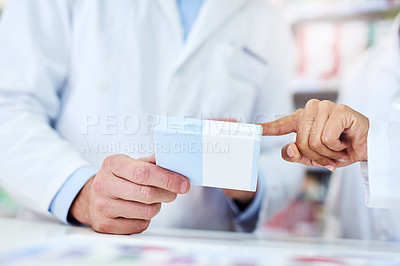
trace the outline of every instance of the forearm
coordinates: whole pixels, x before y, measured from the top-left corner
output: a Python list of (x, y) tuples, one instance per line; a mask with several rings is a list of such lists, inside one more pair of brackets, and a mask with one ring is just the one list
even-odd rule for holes
[(52, 200), (62, 185), (73, 172), (81, 167), (89, 165), (70, 144), (61, 138), (54, 129), (51, 128), (44, 110), (41, 106), (35, 99), (28, 96), (20, 97), (24, 94), (11, 96), (8, 94), (0, 93), (0, 140), (0, 160), (2, 163), (1, 183), (4, 188), (17, 202), (30, 209), (48, 215), (48, 210)]
[(49, 215), (48, 209), (52, 200), (60, 188), (71, 174), (79, 168), (88, 165), (78, 152), (51, 127), (51, 123), (57, 119), (60, 111), (60, 97), (70, 70), (69, 63), (69, 58), (71, 6), (69, 1), (36, 0), (32, 1), (14, 0), (8, 4), (2, 15), (0, 24), (0, 138), (1, 184), (14, 199), (23, 206), (40, 213)]

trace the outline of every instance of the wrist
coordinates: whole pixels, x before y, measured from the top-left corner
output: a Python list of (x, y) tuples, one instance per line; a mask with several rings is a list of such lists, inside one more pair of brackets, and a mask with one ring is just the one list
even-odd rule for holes
[(223, 190), (225, 195), (226, 196), (235, 202), (235, 203), (240, 210), (241, 211), (245, 210), (251, 203), (255, 197), (256, 193), (256, 192), (241, 191), (225, 189)]
[(80, 223), (83, 224), (87, 225), (91, 225), (91, 220), (89, 208), (90, 202), (90, 189), (93, 182), (94, 177), (92, 177), (83, 187), (74, 200), (69, 211), (69, 215), (68, 216)]
[(254, 198), (255, 194), (254, 195), (254, 196), (246, 198), (238, 199), (234, 199), (235, 204), (236, 204), (240, 211), (243, 211), (247, 209), (247, 208), (252, 202)]

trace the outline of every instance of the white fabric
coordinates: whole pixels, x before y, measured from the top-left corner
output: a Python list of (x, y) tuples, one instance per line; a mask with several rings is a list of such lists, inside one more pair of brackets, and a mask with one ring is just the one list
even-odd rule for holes
[[(213, 118), (224, 117), (228, 114), (242, 122), (268, 121), (290, 112), (290, 95), (286, 87), (292, 70), (291, 42), (288, 29), (282, 22), (277, 11), (263, 0), (222, 0), (205, 2), (187, 41), (183, 45), (183, 35), (175, 0), (117, 0), (15, 0), (10, 2), (2, 17), (0, 28), (0, 140), (1, 184), (22, 206), (47, 216), (49, 204), (65, 180), (79, 167), (89, 165), (99, 168), (104, 158), (112, 153), (125, 153), (135, 158), (152, 154), (152, 119), (159, 114)], [(226, 199), (221, 190), (193, 187), (190, 193), (171, 204), (164, 204), (160, 213), (152, 222), (152, 226), (170, 226), (187, 228), (230, 229), (234, 227)], [(280, 148), (289, 141), (284, 138), (271, 138), (264, 141), (260, 164), (260, 173), (269, 187), (264, 209), (266, 217), (270, 217), (285, 205), (295, 193), (302, 176), (299, 166), (287, 165), (280, 157)], [(236, 74), (235, 57), (253, 69), (250, 73)], [(245, 52), (244, 47), (257, 55)], [(264, 65), (257, 56), (266, 60)]]
[(368, 206), (376, 208), (399, 208), (400, 186), (399, 188), (400, 173), (398, 169), (399, 164), (397, 155), (400, 144), (399, 140), (400, 133), (397, 128), (400, 121), (400, 109), (397, 104), (400, 93), (400, 66), (399, 17), (394, 24), (392, 33), (380, 45), (367, 51), (348, 74), (341, 89), (339, 102), (346, 104), (370, 118), (371, 128), (368, 138), (368, 164), (363, 163), (361, 169), (365, 175), (363, 177), (360, 170), (360, 165), (356, 164), (337, 171), (332, 177), (327, 200), (327, 221), (326, 236), (386, 240), (400, 240), (400, 211), (396, 210), (372, 209), (366, 207), (366, 201)]
[(398, 153), (400, 149), (400, 143), (399, 139), (400, 135), (400, 123), (392, 122), (385, 120), (370, 118), (370, 129), (368, 137), (368, 162), (361, 163), (361, 168), (365, 183), (366, 201), (367, 206), (372, 208), (395, 209), (400, 209), (400, 175), (398, 157)]

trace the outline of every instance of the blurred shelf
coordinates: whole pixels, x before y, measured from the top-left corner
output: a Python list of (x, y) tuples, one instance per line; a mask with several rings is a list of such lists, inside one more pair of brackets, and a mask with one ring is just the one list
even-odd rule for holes
[(310, 23), (359, 21), (362, 20), (369, 21), (385, 19), (393, 19), (400, 11), (400, 1), (391, 1), (377, 0), (375, 1), (308, 1), (306, 2), (298, 1), (288, 4), (286, 8), (286, 18), (295, 26)]
[(339, 80), (336, 78), (334, 78), (327, 80), (312, 77), (302, 76), (296, 76), (292, 81), (290, 86), (291, 86), (293, 94), (294, 102), (296, 108), (303, 108), (308, 101), (312, 99), (324, 100), (328, 100), (336, 102), (338, 96)]
[(327, 91), (298, 92), (294, 93), (294, 103), (296, 108), (304, 108), (305, 104), (310, 100), (313, 99), (324, 100), (328, 100), (333, 102), (337, 102), (338, 94), (337, 90), (329, 90)]

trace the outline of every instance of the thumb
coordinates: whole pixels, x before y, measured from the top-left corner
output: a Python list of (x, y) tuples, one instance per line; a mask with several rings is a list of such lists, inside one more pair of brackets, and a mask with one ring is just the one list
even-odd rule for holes
[(302, 156), (295, 143), (289, 143), (282, 148), (281, 153), (282, 158), (286, 161), (291, 162), (300, 163)]
[(261, 124), (263, 128), (263, 136), (276, 136), (285, 135), (290, 133), (297, 132), (300, 119), (301, 116), (303, 112), (303, 109), (298, 109), (296, 112), (290, 115), (274, 121), (262, 124)]

